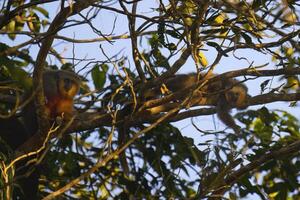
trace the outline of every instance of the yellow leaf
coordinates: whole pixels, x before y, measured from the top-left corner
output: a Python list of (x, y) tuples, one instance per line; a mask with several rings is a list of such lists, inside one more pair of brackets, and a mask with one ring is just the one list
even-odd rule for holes
[(32, 22), (30, 21), (28, 21), (27, 24), (29, 29), (33, 32), (35, 32), (34, 26)]
[(15, 21), (13, 21), (9, 22), (9, 24), (7, 26), (7, 31), (10, 32), (14, 32), (15, 30), (15, 25), (16, 25)]
[(208, 62), (206, 58), (206, 57), (202, 51), (199, 51), (198, 54), (198, 58), (199, 62), (203, 67), (207, 67), (208, 66)]
[(190, 17), (184, 17), (183, 20), (185, 25), (188, 26), (192, 26), (193, 23), (193, 19)]
[(278, 195), (278, 192), (272, 192), (274, 193), (271, 193), (270, 192), (269, 197), (274, 198)]
[(299, 80), (295, 77), (289, 77), (288, 76), (287, 81), (286, 87), (289, 89), (295, 89), (299, 88)]
[(222, 14), (221, 14), (217, 16), (214, 20), (216, 24), (222, 24), (225, 19), (225, 16)]
[(285, 20), (290, 24), (295, 24), (297, 22), (297, 18), (296, 14), (292, 12), (289, 12), (283, 16), (284, 21)]
[(287, 48), (286, 51), (286, 55), (289, 56), (293, 55), (294, 53), (294, 52), (293, 48)]

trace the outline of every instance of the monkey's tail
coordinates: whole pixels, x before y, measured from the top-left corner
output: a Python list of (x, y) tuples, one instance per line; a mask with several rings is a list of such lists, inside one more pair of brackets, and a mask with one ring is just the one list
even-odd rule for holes
[[(119, 127), (118, 128), (118, 144), (119, 148), (123, 146), (127, 141), (127, 134), (129, 134), (129, 128), (124, 124)], [(120, 153), (119, 156), (120, 164), (123, 170), (125, 175), (128, 176), (129, 176), (129, 166), (127, 161), (125, 149), (125, 150)]]
[(220, 120), (227, 126), (232, 129), (237, 134), (241, 133), (240, 132), (241, 127), (236, 124), (233, 118), (230, 114), (231, 107), (228, 105), (224, 103), (218, 103), (216, 108), (217, 110), (217, 114)]

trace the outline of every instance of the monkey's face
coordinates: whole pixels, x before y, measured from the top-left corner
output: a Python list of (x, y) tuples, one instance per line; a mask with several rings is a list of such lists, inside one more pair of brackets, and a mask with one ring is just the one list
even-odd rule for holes
[(247, 94), (247, 90), (245, 86), (241, 85), (236, 85), (238, 86), (235, 86), (226, 92), (225, 95), (227, 101), (230, 106), (237, 107), (239, 109), (243, 109), (247, 108), (247, 98), (248, 98)]
[(60, 96), (66, 99), (73, 99), (76, 94), (78, 93), (80, 84), (80, 78), (75, 73), (66, 71), (58, 71), (58, 89)]
[(79, 91), (79, 87), (78, 83), (74, 80), (67, 77), (65, 77), (59, 80), (59, 91), (61, 95), (65, 98), (67, 98), (72, 99), (78, 92)]

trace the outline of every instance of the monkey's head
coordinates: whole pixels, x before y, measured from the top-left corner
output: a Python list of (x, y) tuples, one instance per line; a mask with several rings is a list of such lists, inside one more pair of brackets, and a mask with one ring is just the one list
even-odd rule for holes
[(80, 77), (74, 73), (73, 72), (65, 71), (59, 70), (61, 71), (57, 71), (57, 77), (58, 77), (57, 81), (58, 91), (61, 96), (62, 97), (68, 99), (73, 99), (76, 94), (78, 93), (80, 85)]
[(243, 84), (239, 84), (232, 87), (232, 88), (225, 92), (225, 97), (227, 101), (230, 106), (235, 107), (238, 109), (246, 109), (248, 106), (248, 99), (249, 95), (247, 94), (248, 90), (248, 88)]
[(72, 72), (63, 70), (46, 70), (43, 75), (43, 84), (44, 92), (46, 99), (46, 105), (49, 116), (53, 118), (59, 116), (63, 113), (65, 114), (65, 118), (69, 118), (74, 115), (74, 111), (73, 106), (74, 104), (73, 99), (78, 92), (80, 87), (81, 79), (79, 76)]

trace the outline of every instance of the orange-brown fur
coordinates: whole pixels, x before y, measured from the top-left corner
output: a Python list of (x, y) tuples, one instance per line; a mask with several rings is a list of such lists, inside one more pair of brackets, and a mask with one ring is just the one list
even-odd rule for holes
[(43, 79), (44, 85), (44, 91), (46, 99), (46, 103), (47, 111), (51, 118), (62, 115), (63, 112), (65, 118), (69, 118), (74, 115), (73, 104), (73, 99), (78, 92), (80, 83), (80, 79), (75, 73), (67, 71), (59, 70), (49, 70), (45, 71)]
[(53, 118), (57, 116), (60, 116), (63, 112), (66, 118), (73, 115), (73, 99), (63, 99), (59, 97), (55, 97), (55, 98), (48, 99), (46, 105), (46, 109), (50, 117)]
[[(218, 116), (224, 124), (231, 128), (238, 133), (239, 127), (234, 121), (230, 114), (230, 110), (234, 107), (238, 109), (243, 109), (247, 108), (248, 100), (247, 87), (243, 84), (232, 78), (223, 80), (217, 80), (213, 82), (206, 82), (211, 78), (217, 75), (213, 74), (200, 74), (199, 79), (197, 73), (193, 73), (189, 74), (184, 74), (176, 75), (166, 80), (164, 83), (168, 90), (172, 92), (185, 92), (187, 94), (177, 99), (173, 102), (158, 106), (148, 109), (151, 114), (156, 114), (160, 112), (166, 111), (179, 105), (178, 101), (181, 101), (191, 95), (190, 89), (198, 85), (200, 87), (198, 89), (193, 91), (193, 94), (190, 99), (189, 106), (205, 105), (209, 105), (216, 106)], [(160, 96), (160, 88), (155, 87), (145, 92), (146, 99), (156, 98)]]

